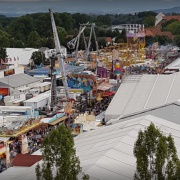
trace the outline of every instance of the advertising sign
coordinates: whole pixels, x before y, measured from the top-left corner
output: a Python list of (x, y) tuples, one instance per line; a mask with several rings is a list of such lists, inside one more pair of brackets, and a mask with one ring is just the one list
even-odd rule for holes
[(0, 95), (4, 95), (5, 96), (9, 95), (9, 88), (0, 88)]
[(4, 77), (7, 76), (15, 74), (15, 70), (14, 69), (10, 69), (5, 71), (4, 72)]

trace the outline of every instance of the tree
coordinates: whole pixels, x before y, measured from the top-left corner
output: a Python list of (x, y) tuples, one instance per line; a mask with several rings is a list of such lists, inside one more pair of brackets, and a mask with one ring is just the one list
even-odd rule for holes
[(9, 47), (10, 46), (9, 37), (10, 37), (9, 34), (4, 31), (0, 30), (0, 46), (3, 47)]
[(104, 38), (100, 38), (98, 42), (98, 44), (100, 48), (105, 47), (106, 47), (106, 41), (105, 36)]
[(138, 137), (134, 145), (134, 154), (136, 158), (136, 172), (134, 176), (134, 179), (141, 180), (150, 180), (154, 179), (161, 180), (174, 180), (179, 179), (180, 173), (180, 160), (178, 159), (177, 152), (176, 148), (174, 144), (174, 141), (171, 135), (167, 136), (167, 137), (157, 128), (155, 126), (152, 122), (148, 128), (143, 132), (141, 129), (138, 134)]
[(171, 43), (172, 43), (172, 41), (169, 37), (165, 35), (160, 35), (162, 36), (158, 35), (154, 37), (154, 42), (157, 42), (158, 41), (160, 45), (165, 45)]
[(179, 48), (180, 46), (180, 35), (176, 35), (178, 36), (175, 36), (173, 40), (174, 44), (178, 46)]
[(19, 40), (22, 40), (25, 44), (27, 40), (27, 38), (28, 36), (33, 29), (34, 28), (33, 24), (33, 20), (32, 17), (31, 17), (27, 15), (28, 16), (23, 16), (16, 19), (9, 25), (7, 29), (8, 31), (11, 35), (13, 37)]
[[(41, 148), (43, 157), (43, 164), (41, 169), (39, 165), (37, 165), (36, 170), (36, 176), (37, 180), (40, 178), (42, 179), (49, 180), (60, 180), (58, 179), (65, 180), (78, 180), (78, 176), (81, 172), (80, 162), (78, 157), (76, 157), (76, 151), (74, 147), (74, 141), (71, 132), (64, 125), (60, 125), (55, 129), (52, 130), (49, 135), (44, 138)], [(89, 177), (88, 175), (84, 175), (83, 178), (87, 180)]]
[(1, 59), (4, 60), (5, 60), (5, 59), (7, 56), (6, 49), (2, 47), (0, 47), (0, 62), (1, 64)]
[(41, 44), (41, 40), (39, 34), (35, 31), (33, 31), (29, 34), (28, 39), (28, 46), (31, 47), (35, 48), (39, 48), (41, 46), (40, 42)]
[(173, 22), (167, 25), (164, 29), (165, 31), (169, 31), (174, 35), (179, 35), (180, 33), (180, 22), (174, 21)]
[(64, 44), (67, 34), (66, 30), (62, 27), (57, 27), (57, 30), (59, 38), (61, 45), (65, 45)]
[(32, 53), (31, 59), (33, 59), (34, 63), (34, 64), (39, 65), (44, 62), (42, 61), (45, 59), (45, 55), (40, 52), (39, 52), (36, 51)]
[(24, 48), (25, 46), (26, 45), (22, 42), (24, 41), (18, 40), (16, 40), (15, 43), (15, 47), (18, 48)]

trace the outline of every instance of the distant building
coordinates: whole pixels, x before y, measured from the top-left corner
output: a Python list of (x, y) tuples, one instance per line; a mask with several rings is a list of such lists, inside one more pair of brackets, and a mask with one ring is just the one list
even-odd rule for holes
[(162, 32), (161, 29), (162, 28), (156, 27), (154, 28), (145, 28), (145, 34), (146, 36), (150, 36), (154, 37), (159, 35), (160, 36), (164, 36), (162, 35), (169, 37), (171, 40), (173, 37), (173, 36), (171, 32), (167, 31)]
[(121, 25), (116, 25), (111, 27), (112, 30), (116, 30), (116, 29), (120, 31), (118, 32), (122, 32), (124, 30), (127, 32), (131, 31), (132, 32), (136, 33), (140, 31), (144, 30), (144, 25), (142, 24), (119, 24)]
[[(56, 55), (56, 49), (46, 49), (44, 52), (46, 60), (47, 59), (48, 59), (54, 55), (55, 57)], [(61, 53), (64, 58), (67, 58), (67, 48), (66, 48), (63, 46), (61, 46)]]
[(155, 18), (155, 26), (157, 27), (161, 27), (162, 23), (166, 22), (167, 21), (174, 20), (172, 19), (180, 21), (180, 15), (172, 16), (167, 16), (160, 12)]
[(12, 94), (15, 89), (28, 87), (32, 88), (33, 87), (38, 83), (41, 82), (38, 79), (23, 73), (18, 74), (8, 75), (2, 78), (0, 78), (0, 90), (1, 94), (5, 95)]
[(31, 57), (33, 52), (35, 52), (39, 50), (40, 49), (28, 48), (6, 48), (7, 56), (6, 61), (5, 59), (6, 64), (15, 64), (17, 63), (21, 65), (28, 65), (30, 62)]
[(106, 45), (109, 45), (113, 43), (111, 42), (113, 42), (111, 37), (106, 37)]

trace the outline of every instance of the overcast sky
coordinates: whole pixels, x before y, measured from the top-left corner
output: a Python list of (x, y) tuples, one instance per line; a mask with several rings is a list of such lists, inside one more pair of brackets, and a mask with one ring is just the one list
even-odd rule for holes
[(142, 11), (149, 10), (153, 10), (171, 8), (176, 6), (180, 6), (180, 0), (0, 0), (0, 13), (7, 10), (12, 11), (20, 11), (24, 10), (28, 13), (32, 11), (33, 12), (41, 12), (49, 8), (52, 8), (52, 10), (62, 12), (80, 12), (84, 11), (88, 13), (89, 12), (102, 12), (100, 11), (112, 13), (113, 11), (121, 13), (126, 13)]

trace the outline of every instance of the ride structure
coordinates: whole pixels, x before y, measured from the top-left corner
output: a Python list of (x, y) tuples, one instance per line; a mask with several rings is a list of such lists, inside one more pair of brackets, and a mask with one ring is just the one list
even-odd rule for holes
[[(97, 53), (99, 51), (98, 44), (95, 31), (95, 23), (89, 23), (89, 22), (85, 24), (80, 24), (80, 27), (79, 32), (77, 36), (78, 37), (76, 37), (67, 43), (68, 48), (71, 49), (75, 49), (75, 57), (76, 59), (80, 58), (85, 59), (87, 60), (90, 56), (90, 50), (92, 42), (91, 43), (92, 39), (92, 36), (94, 36), (94, 37), (96, 48)], [(80, 40), (81, 39), (81, 35), (82, 36), (85, 48), (84, 52), (78, 53)], [(87, 36), (88, 40), (88, 42), (87, 44), (86, 38), (84, 32), (84, 31), (86, 28), (90, 29), (90, 34), (88, 38)]]
[(126, 33), (127, 39), (127, 48), (126, 55), (127, 59), (126, 57), (125, 61), (126, 65), (128, 60), (129, 64), (133, 64), (140, 63), (144, 62), (146, 58), (145, 43), (145, 33), (143, 29), (136, 32), (128, 32)]
[[(68, 88), (67, 79), (65, 71), (64, 62), (62, 53), (59, 39), (56, 26), (53, 14), (50, 8), (49, 11), (51, 19), (52, 27), (54, 38), (55, 46), (56, 50), (56, 54), (58, 61), (58, 65), (59, 63), (60, 70), (62, 77), (63, 84), (65, 91), (67, 102), (69, 99), (69, 95)], [(57, 102), (56, 97), (57, 99), (56, 95), (56, 91), (55, 78), (56, 80), (55, 75), (55, 73), (52, 73), (51, 80), (52, 85), (51, 92), (51, 107), (57, 106), (56, 105)], [(53, 69), (52, 66), (51, 69)]]

